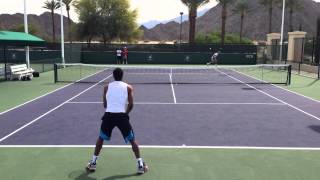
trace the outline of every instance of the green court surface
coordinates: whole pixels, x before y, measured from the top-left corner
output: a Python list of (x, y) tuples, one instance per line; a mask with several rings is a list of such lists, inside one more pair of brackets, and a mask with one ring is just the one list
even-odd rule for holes
[(70, 179), (83, 180), (81, 179), (94, 180), (98, 179), (107, 180), (125, 179), (172, 180), (268, 180), (318, 180), (320, 175), (320, 151), (314, 151), (272, 150), (251, 150), (229, 149), (171, 149), (143, 148), (142, 152), (146, 161), (150, 167), (150, 171), (146, 174), (139, 176), (135, 175), (136, 169), (136, 162), (131, 152), (131, 148), (105, 148), (98, 162), (97, 172), (88, 174), (84, 168), (91, 155), (93, 148), (0, 148), (0, 173), (1, 179), (48, 179), (57, 180)]
[(290, 90), (301, 94), (312, 98), (318, 100), (320, 100), (320, 80), (301, 76), (297, 75), (293, 75), (292, 78), (292, 82), (290, 86), (284, 87)]
[(44, 73), (41, 73), (39, 78), (34, 78), (30, 81), (10, 81), (0, 82), (0, 112), (2, 112), (13, 107), (31, 100), (52, 91), (61, 87), (65, 85), (66, 84), (61, 83), (57, 84), (53, 83), (53, 73), (52, 71)]

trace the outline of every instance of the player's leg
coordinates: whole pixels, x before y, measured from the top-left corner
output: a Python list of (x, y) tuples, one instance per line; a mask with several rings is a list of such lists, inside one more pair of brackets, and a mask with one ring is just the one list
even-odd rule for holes
[(102, 118), (102, 122), (98, 139), (97, 139), (95, 148), (94, 153), (86, 168), (88, 171), (92, 171), (92, 172), (96, 170), (96, 166), (99, 155), (103, 146), (103, 144), (104, 140), (109, 141), (111, 137), (112, 131), (115, 126), (114, 121), (112, 117), (109, 113), (105, 113), (103, 117)]
[[(94, 152), (94, 156), (97, 156), (98, 157), (103, 146), (104, 140), (99, 136), (96, 142), (96, 144)], [(95, 160), (96, 162), (96, 159)]]
[(134, 153), (137, 160), (137, 172), (138, 174), (142, 174), (146, 173), (149, 169), (149, 168), (145, 162), (143, 160), (140, 155), (140, 149), (138, 144), (135, 139), (133, 139), (129, 141), (132, 147), (132, 149)]
[(121, 132), (126, 143), (130, 143), (132, 147), (132, 151), (133, 151), (135, 156), (137, 160), (137, 172), (138, 174), (142, 174), (148, 171), (148, 167), (141, 157), (139, 146), (135, 139), (135, 136), (131, 125), (129, 121), (129, 116), (126, 114), (122, 114), (119, 121), (117, 122), (117, 126)]
[(136, 139), (133, 139), (129, 141), (132, 147), (132, 151), (133, 151), (136, 158), (137, 159), (141, 158), (140, 153), (139, 145), (138, 144), (135, 140)]
[(212, 56), (210, 60), (207, 64), (208, 65), (212, 64), (214, 59), (213, 58)]

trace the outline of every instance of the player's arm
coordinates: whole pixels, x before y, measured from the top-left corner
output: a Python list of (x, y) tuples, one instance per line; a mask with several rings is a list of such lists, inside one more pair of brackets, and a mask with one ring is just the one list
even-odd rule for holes
[(108, 89), (108, 85), (107, 84), (104, 88), (103, 93), (103, 105), (105, 109), (107, 107), (106, 94)]
[(126, 110), (126, 114), (129, 114), (133, 108), (133, 87), (130, 85), (129, 84), (127, 88), (128, 92), (128, 105)]

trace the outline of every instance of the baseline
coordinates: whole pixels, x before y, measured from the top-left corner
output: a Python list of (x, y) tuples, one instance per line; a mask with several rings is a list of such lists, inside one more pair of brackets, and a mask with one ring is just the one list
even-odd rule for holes
[[(138, 146), (142, 148), (157, 149), (229, 149), (233, 150), (231, 149), (237, 150), (235, 149), (252, 150), (283, 150), (302, 151), (320, 151), (320, 148), (304, 147), (268, 147), (248, 146), (189, 146), (185, 145), (177, 146), (171, 146), (151, 145), (140, 145)], [(0, 148), (93, 148), (96, 146), (94, 145), (0, 145)], [(104, 148), (131, 148), (131, 146), (127, 145), (103, 145)]]

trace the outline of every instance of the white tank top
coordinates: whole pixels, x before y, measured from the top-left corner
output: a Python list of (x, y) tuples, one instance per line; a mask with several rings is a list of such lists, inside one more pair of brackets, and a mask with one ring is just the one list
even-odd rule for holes
[(121, 81), (115, 81), (111, 83), (109, 83), (107, 92), (106, 96), (107, 104), (106, 112), (115, 113), (125, 113), (127, 105), (128, 99), (128, 92), (127, 87), (129, 86), (125, 83)]
[(117, 56), (121, 56), (122, 52), (121, 50), (117, 50), (116, 53), (117, 51)]

